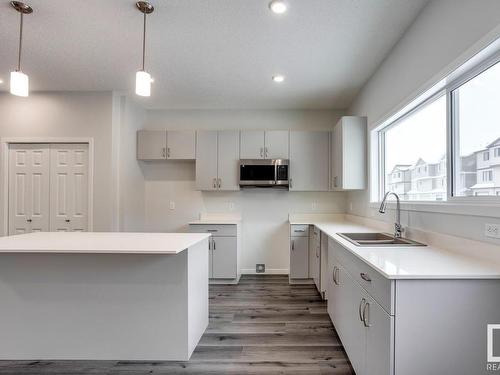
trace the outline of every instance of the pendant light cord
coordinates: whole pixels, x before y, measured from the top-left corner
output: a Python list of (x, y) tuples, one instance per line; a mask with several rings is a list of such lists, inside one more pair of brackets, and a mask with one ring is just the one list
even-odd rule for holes
[(145, 51), (146, 33), (146, 14), (144, 11), (144, 17), (143, 34), (143, 46), (142, 71), (145, 71)]
[(23, 26), (23, 12), (21, 12), (20, 15), (20, 29), (19, 42), (18, 61), (17, 71), (21, 71), (21, 58), (22, 44)]

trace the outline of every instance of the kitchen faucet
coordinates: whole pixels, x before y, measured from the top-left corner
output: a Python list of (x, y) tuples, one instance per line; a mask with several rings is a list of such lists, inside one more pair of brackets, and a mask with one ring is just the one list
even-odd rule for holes
[(379, 210), (380, 213), (384, 214), (386, 210), (387, 203), (387, 199), (390, 195), (394, 195), (396, 199), (396, 222), (394, 226), (395, 228), (394, 237), (397, 238), (401, 238), (402, 236), (403, 229), (401, 225), (400, 216), (400, 199), (398, 195), (394, 192), (390, 191), (385, 194), (385, 195), (381, 203)]

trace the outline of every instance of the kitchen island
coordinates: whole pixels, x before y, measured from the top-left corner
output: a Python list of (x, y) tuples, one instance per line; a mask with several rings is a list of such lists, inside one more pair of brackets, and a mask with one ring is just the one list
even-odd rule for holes
[(188, 233), (113, 233), (51, 232), (26, 234), (0, 238), (0, 359), (20, 360), (49, 359), (141, 360), (188, 360), (208, 324), (208, 234)]

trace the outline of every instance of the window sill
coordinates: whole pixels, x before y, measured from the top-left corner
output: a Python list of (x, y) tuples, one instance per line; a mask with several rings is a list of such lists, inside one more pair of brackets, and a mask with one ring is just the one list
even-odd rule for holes
[[(500, 202), (488, 202), (490, 203), (482, 202), (468, 203), (462, 202), (425, 202), (421, 201), (409, 202), (401, 202), (401, 211), (418, 212), (437, 213), (453, 215), (476, 216), (485, 217), (500, 218)], [(387, 208), (394, 210), (396, 207), (396, 202), (391, 200), (387, 203)], [(370, 202), (369, 207), (378, 209), (380, 205), (380, 202)]]

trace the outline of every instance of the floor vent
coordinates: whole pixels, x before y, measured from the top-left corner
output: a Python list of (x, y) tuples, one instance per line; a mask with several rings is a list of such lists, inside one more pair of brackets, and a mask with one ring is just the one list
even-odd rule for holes
[(256, 273), (265, 273), (265, 264), (256, 264)]

